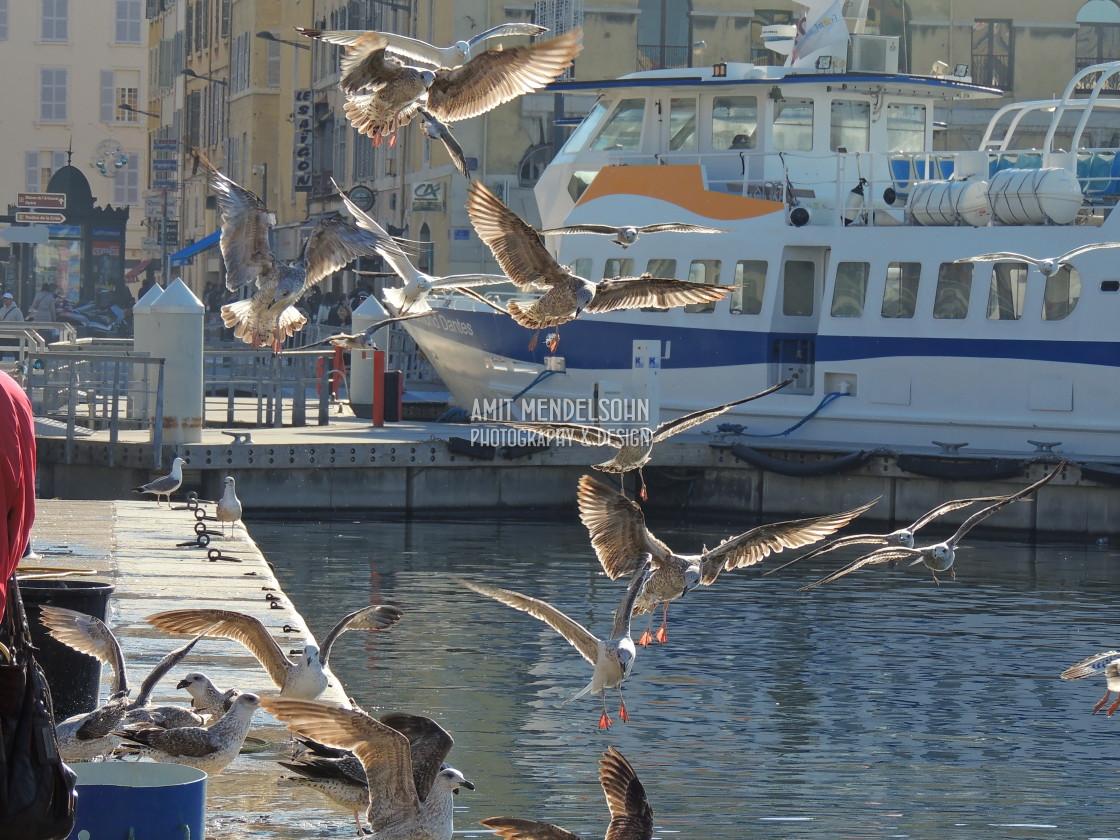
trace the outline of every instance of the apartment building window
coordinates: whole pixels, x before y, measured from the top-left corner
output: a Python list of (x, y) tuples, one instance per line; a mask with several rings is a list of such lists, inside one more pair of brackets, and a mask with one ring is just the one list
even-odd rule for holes
[(335, 136), (336, 140), (334, 148), (334, 156), (332, 166), (333, 174), (336, 181), (347, 182), (346, 173), (347, 153), (348, 121), (341, 120), (336, 123)]
[(115, 42), (119, 44), (141, 44), (141, 0), (116, 0)]
[(139, 73), (135, 71), (124, 71), (102, 70), (100, 74), (100, 121), (107, 123), (137, 123), (139, 114), (121, 109), (119, 104), (126, 103), (135, 108), (139, 107)]
[(353, 149), (352, 179), (356, 181), (372, 177), (375, 173), (375, 158), (373, 144), (369, 139), (358, 133), (356, 129), (351, 129)]
[(248, 33), (243, 33), (234, 37), (231, 42), (230, 65), (230, 92), (235, 93), (247, 89), (249, 85), (250, 59), (249, 51), (250, 47)]
[(68, 41), (68, 0), (41, 0), (41, 41)]
[(40, 120), (47, 122), (65, 122), (68, 117), (67, 100), (68, 72), (67, 68), (48, 68), (40, 68)]
[(114, 193), (113, 204), (117, 207), (139, 204), (139, 155), (130, 152), (126, 164), (118, 170), (113, 180), (113, 187)]
[(0, 0), (0, 40), (8, 40), (8, 0)]
[(1076, 17), (1078, 27), (1076, 39), (1076, 69), (1080, 70), (1094, 64), (1120, 60), (1120, 8), (1111, 0), (1089, 0), (1079, 10)]
[(40, 151), (36, 150), (25, 152), (25, 191), (32, 192), (39, 192), (45, 188), (54, 172), (66, 165), (67, 152), (61, 151)]
[(975, 83), (1009, 90), (1013, 85), (1013, 66), (1014, 58), (1012, 20), (977, 20), (973, 26), (972, 43), (972, 78)]
[(275, 41), (268, 41), (266, 44), (266, 78), (265, 83), (268, 88), (278, 88), (280, 84), (281, 62), (280, 43)]

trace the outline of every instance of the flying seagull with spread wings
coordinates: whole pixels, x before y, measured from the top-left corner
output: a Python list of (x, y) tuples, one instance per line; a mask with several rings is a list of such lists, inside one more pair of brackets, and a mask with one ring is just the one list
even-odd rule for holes
[[(605, 796), (611, 818), (604, 840), (650, 840), (653, 835), (653, 813), (643, 786), (629, 761), (614, 746), (609, 746), (599, 762), (599, 780)], [(480, 824), (495, 831), (504, 840), (579, 840), (578, 836), (557, 826), (537, 821), (507, 817), (495, 817), (482, 820)]]
[(312, 642), (306, 644), (298, 660), (294, 662), (289, 659), (261, 621), (254, 616), (236, 611), (204, 608), (174, 610), (151, 615), (145, 619), (158, 629), (171, 633), (198, 633), (205, 629), (208, 635), (219, 638), (227, 638), (241, 643), (256, 657), (280, 690), (281, 696), (315, 699), (328, 687), (328, 677), (326, 671), (330, 652), (336, 639), (347, 630), (381, 631), (392, 627), (403, 615), (399, 609), (386, 605), (376, 605), (356, 610), (343, 617), (328, 634), (321, 649)]
[[(540, 35), (548, 31), (547, 27), (525, 22), (506, 22), (489, 28), (466, 40), (461, 40), (452, 45), (440, 47), (424, 41), (399, 34), (386, 32), (381, 33), (388, 43), (387, 49), (392, 53), (426, 64), (437, 67), (454, 67), (463, 64), (472, 58), (475, 48), (486, 41), (496, 38), (522, 35), (531, 37)], [(352, 34), (360, 35), (365, 33), (357, 31)]]
[(1037, 258), (1013, 252), (994, 252), (956, 260), (956, 262), (997, 262), (1001, 261), (1018, 262), (1025, 262), (1037, 267), (1044, 276), (1049, 277), (1061, 269), (1068, 266), (1072, 267), (1072, 261), (1081, 255), (1100, 249), (1120, 247), (1120, 242), (1098, 242), (1077, 247), (1057, 257), (1049, 258)]
[(636, 572), (639, 557), (647, 553), (653, 560), (653, 573), (635, 603), (634, 614), (652, 613), (658, 605), (663, 605), (663, 621), (656, 633), (651, 634), (653, 616), (637, 644), (647, 645), (655, 640), (663, 644), (667, 639), (667, 611), (670, 603), (682, 597), (697, 586), (713, 584), (722, 571), (748, 567), (786, 549), (810, 545), (833, 533), (870, 508), (877, 500), (845, 512), (761, 525), (726, 539), (713, 549), (704, 548), (700, 554), (678, 554), (647, 529), (643, 511), (638, 504), (588, 475), (583, 475), (578, 482), (577, 499), (580, 518), (588, 530), (592, 545), (605, 573), (613, 580)]
[(242, 341), (254, 347), (270, 346), (278, 353), (284, 340), (302, 329), (307, 319), (293, 306), (311, 287), (360, 256), (375, 253), (376, 236), (339, 217), (323, 218), (316, 222), (303, 246), (301, 257), (291, 262), (282, 261), (272, 252), (269, 242), (269, 232), (275, 222), (275, 217), (256, 194), (239, 185), (215, 168), (196, 149), (195, 156), (208, 170), (210, 187), (216, 196), (221, 213), (220, 247), (226, 266), (226, 286), (229, 291), (235, 292), (248, 285), (254, 290), (251, 298), (224, 305), (221, 310), (222, 321)]
[(582, 30), (574, 29), (556, 37), (521, 46), (490, 49), (454, 66), (430, 65), (419, 58), (420, 66), (403, 62), (400, 42), (390, 33), (371, 31), (296, 29), (308, 37), (344, 46), (339, 87), (348, 95), (343, 109), (354, 128), (377, 143), (389, 136), (395, 142), (395, 132), (416, 117), (421, 107), (444, 124), (480, 115), (504, 103), (544, 86), (561, 76), (581, 50)]
[(937, 573), (949, 570), (955, 580), (955, 571), (952, 567), (955, 561), (957, 547), (962, 539), (976, 526), (1011, 503), (1024, 499), (1057, 476), (1066, 466), (1068, 462), (1062, 461), (1050, 472), (1042, 478), (1017, 492), (998, 497), (998, 501), (984, 507), (974, 513), (960, 525), (954, 534), (942, 542), (920, 547), (892, 546), (881, 548), (863, 556), (837, 571), (819, 580), (802, 587), (798, 591), (811, 589), (839, 578), (868, 565), (909, 560), (911, 565), (922, 563), (931, 570), (934, 582), (938, 582)]
[(435, 310), (429, 309), (425, 311), (390, 317), (376, 321), (360, 333), (346, 334), (335, 334), (303, 346), (306, 348), (328, 343), (334, 346), (349, 350), (363, 350), (376, 349), (373, 340), (373, 335), (381, 329), (401, 322), (436, 314)]
[(1104, 697), (1094, 705), (1091, 713), (1095, 714), (1107, 704), (1113, 691), (1117, 696), (1116, 701), (1109, 706), (1105, 716), (1112, 716), (1120, 706), (1120, 651), (1111, 650), (1095, 654), (1064, 670), (1059, 677), (1064, 680), (1074, 680), (1103, 674), (1106, 681), (1106, 691)]
[[(523, 221), (482, 183), (475, 181), (468, 186), (467, 212), (477, 233), (490, 249), (501, 268), (519, 290), (547, 289), (544, 295), (527, 307), (513, 300), (508, 303), (508, 313), (521, 325), (536, 331), (528, 347), (534, 350), (540, 329), (564, 324), (580, 316), (583, 312), (596, 313), (643, 307), (665, 308), (723, 300), (729, 290), (713, 285), (669, 278), (659, 278), (646, 274), (636, 277), (622, 277), (593, 281), (576, 275), (555, 260), (545, 247), (537, 230)], [(548, 345), (554, 353), (558, 336)]]
[(652, 572), (651, 556), (647, 554), (639, 559), (637, 570), (633, 575), (622, 603), (616, 611), (610, 637), (601, 639), (564, 613), (547, 602), (512, 591), (456, 578), (459, 583), (546, 623), (563, 636), (595, 668), (591, 682), (569, 699), (574, 700), (589, 693), (599, 693), (603, 707), (598, 728), (608, 728), (613, 723), (607, 713), (605, 695), (606, 689), (617, 687), (620, 701), (619, 716), (624, 722), (630, 720), (622, 694), (621, 685), (632, 670), (637, 650), (629, 632), (634, 606)]
[[(443, 763), (454, 742), (450, 735), (432, 719), (411, 715), (398, 715), (393, 718), (411, 718), (413, 722), (401, 721), (402, 731), (394, 720), (380, 722), (360, 710), (343, 708), (321, 702), (281, 698), (263, 698), (262, 705), (293, 732), (327, 745), (352, 751), (365, 769), (369, 799), (366, 817), (373, 831), (372, 840), (450, 840), (453, 832), (453, 797), (461, 786), (474, 791), (474, 784), (466, 779), (460, 771)], [(412, 731), (418, 728), (427, 730), (423, 749), (414, 751)]]
[(703, 234), (715, 234), (726, 233), (730, 231), (686, 223), (657, 223), (640, 226), (615, 226), (603, 224), (578, 224), (555, 228), (539, 230), (541, 236), (573, 234), (595, 234), (611, 236), (613, 241), (625, 249), (634, 244), (640, 235), (665, 232), (673, 232)]
[(485, 422), (497, 422), (534, 432), (548, 439), (578, 443), (588, 446), (609, 446), (618, 450), (610, 460), (592, 466), (601, 471), (619, 475), (623, 481), (625, 473), (635, 470), (639, 473), (640, 488), (639, 495), (643, 500), (648, 497), (642, 469), (651, 459), (654, 445), (676, 434), (686, 431), (725, 413), (734, 407), (774, 393), (796, 380), (794, 376), (753, 395), (716, 406), (691, 412), (660, 424), (654, 429), (612, 430), (585, 424), (557, 421), (543, 421), (485, 420)]

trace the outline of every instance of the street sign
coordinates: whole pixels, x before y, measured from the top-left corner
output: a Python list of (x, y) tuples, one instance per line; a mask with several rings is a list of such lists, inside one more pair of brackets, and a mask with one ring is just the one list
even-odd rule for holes
[(0, 237), (12, 244), (22, 243), (31, 244), (46, 244), (49, 240), (49, 235), (46, 228), (33, 226), (31, 227), (10, 227), (0, 231)]
[(152, 188), (161, 189), (176, 190), (178, 187), (178, 181), (171, 179), (153, 179), (151, 183)]
[[(145, 216), (150, 217), (162, 217), (164, 213), (164, 202), (165, 200), (163, 196), (148, 196), (144, 197)], [(166, 213), (169, 218), (177, 218), (178, 210), (178, 197), (169, 195), (166, 199)]]
[(16, 212), (14, 216), (16, 223), (30, 223), (61, 224), (66, 221), (66, 215), (59, 213), (31, 212)]
[(178, 168), (178, 160), (174, 158), (170, 158), (168, 159), (153, 159), (151, 162), (152, 169), (155, 171), (176, 171)]
[(36, 207), (56, 209), (66, 209), (66, 193), (37, 193), (21, 192), (17, 194), (17, 206), (24, 207)]
[(147, 251), (160, 251), (161, 245), (158, 237), (142, 237), (141, 242), (141, 247)]
[(178, 140), (157, 139), (153, 139), (151, 143), (151, 147), (153, 151), (171, 151), (173, 152), (178, 150)]

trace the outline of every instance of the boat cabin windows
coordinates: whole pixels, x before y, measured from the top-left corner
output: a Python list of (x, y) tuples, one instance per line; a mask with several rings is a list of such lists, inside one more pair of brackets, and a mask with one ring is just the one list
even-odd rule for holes
[(670, 102), (670, 113), (669, 124), (670, 134), (668, 145), (669, 151), (692, 152), (697, 151), (697, 104), (695, 98), (672, 98)]
[(987, 308), (987, 319), (992, 320), (1018, 320), (1022, 317), (1027, 287), (1028, 264), (1019, 262), (998, 262), (993, 265)]
[(755, 147), (758, 122), (758, 105), (756, 96), (717, 96), (713, 99), (712, 114), (712, 148), (716, 150), (725, 149), (750, 149)]
[(580, 277), (587, 278), (591, 276), (592, 262), (591, 258), (578, 258), (569, 266), (572, 273)]
[(970, 264), (953, 262), (940, 264), (934, 298), (933, 319), (963, 319), (967, 317), (971, 292), (974, 266)]
[(768, 263), (761, 260), (741, 260), (736, 263), (733, 281), (733, 289), (730, 299), (730, 313), (735, 314), (757, 315), (761, 313)]
[(830, 149), (834, 151), (841, 147), (845, 148), (848, 152), (867, 152), (870, 147), (870, 103), (862, 100), (838, 100), (831, 102), (830, 137)]
[(632, 276), (634, 260), (631, 258), (609, 258), (604, 262), (603, 279), (627, 276)]
[(1066, 265), (1047, 278), (1044, 290), (1042, 320), (1054, 321), (1061, 320), (1067, 317), (1077, 305), (1081, 295), (1081, 281), (1079, 272), (1070, 265)]
[(606, 105), (601, 102), (596, 102), (589, 114), (573, 131), (563, 146), (561, 153), (571, 153), (582, 149), (586, 144), (590, 136), (596, 132), (606, 114)]
[(803, 260), (787, 260), (784, 266), (782, 311), (785, 316), (806, 317), (813, 317), (815, 310), (814, 280), (815, 268), (813, 261)]
[(644, 115), (645, 98), (634, 98), (621, 100), (604, 125), (602, 129), (591, 144), (590, 149), (595, 151), (610, 150), (623, 150), (636, 151), (640, 148), (641, 133)]
[(834, 290), (830, 313), (834, 317), (855, 318), (863, 315), (870, 268), (869, 262), (840, 262), (837, 266)]
[(914, 262), (891, 262), (888, 267), (880, 316), (884, 318), (913, 318), (915, 314), (921, 264)]
[(919, 153), (926, 149), (926, 106), (921, 104), (894, 103), (886, 106), (886, 118), (887, 150), (893, 152)]
[(806, 98), (783, 98), (779, 91), (774, 103), (775, 114), (772, 127), (774, 148), (780, 151), (811, 151), (813, 147), (813, 100)]
[[(714, 285), (718, 285), (720, 281), (721, 267), (721, 261), (712, 259), (698, 259), (691, 262), (688, 278), (689, 281)], [(684, 312), (714, 312), (716, 305), (714, 301), (694, 304), (688, 304), (684, 306)]]

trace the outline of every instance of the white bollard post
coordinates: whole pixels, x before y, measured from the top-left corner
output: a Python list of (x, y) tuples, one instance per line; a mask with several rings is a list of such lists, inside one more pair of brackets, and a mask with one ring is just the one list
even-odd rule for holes
[[(372, 418), (374, 365), (372, 349), (364, 351), (355, 350), (350, 353), (350, 370), (347, 383), (350, 405), (356, 416), (368, 419)], [(378, 321), (388, 318), (389, 314), (377, 299), (370, 295), (352, 313), (352, 333), (359, 333)], [(380, 350), (388, 351), (388, 327), (376, 331), (374, 335), (374, 342)]]
[(154, 331), (151, 344), (152, 356), (165, 358), (164, 376), (163, 439), (168, 444), (200, 442), (202, 437), (203, 415), (203, 354), (205, 307), (180, 278), (175, 278), (148, 311)]
[[(156, 332), (150, 311), (151, 307), (163, 294), (163, 288), (156, 283), (133, 305), (133, 347), (136, 352), (151, 356), (158, 355), (152, 352), (152, 345)], [(144, 365), (141, 379), (143, 392), (147, 395), (140, 401), (141, 420), (147, 421), (153, 416), (155, 411), (157, 372), (152, 365)]]

